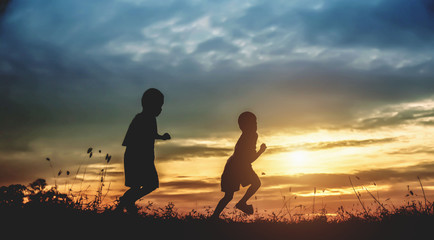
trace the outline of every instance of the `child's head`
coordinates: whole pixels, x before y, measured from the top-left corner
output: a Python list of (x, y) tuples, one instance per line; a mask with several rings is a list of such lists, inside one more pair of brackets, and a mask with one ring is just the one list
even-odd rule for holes
[(238, 119), (239, 128), (244, 132), (256, 132), (257, 128), (257, 121), (256, 116), (252, 113), (247, 111), (242, 113), (241, 113)]
[(149, 88), (151, 89), (146, 90), (143, 95), (141, 101), (143, 109), (143, 112), (146, 112), (151, 114), (155, 116), (155, 117), (159, 115), (160, 114), (162, 110), (162, 106), (164, 103), (164, 96), (159, 90), (154, 88)]

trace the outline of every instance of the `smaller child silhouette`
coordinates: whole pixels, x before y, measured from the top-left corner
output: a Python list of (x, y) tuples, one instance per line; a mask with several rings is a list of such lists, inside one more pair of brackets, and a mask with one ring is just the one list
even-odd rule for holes
[(250, 185), (242, 199), (234, 206), (247, 214), (253, 214), (253, 206), (246, 203), (248, 199), (254, 195), (261, 185), (260, 179), (254, 171), (251, 164), (253, 162), (266, 150), (266, 145), (262, 144), (258, 152), (256, 152), (256, 145), (258, 136), (257, 132), (257, 120), (255, 115), (250, 112), (243, 112), (238, 119), (239, 128), (241, 129), (242, 133), (236, 144), (233, 155), (228, 159), (221, 177), (221, 191), (225, 193), (224, 197), (219, 202), (211, 218), (218, 219), (220, 214), (226, 206), (233, 198), (234, 193), (240, 189), (240, 184), (244, 187)]
[(168, 140), (172, 138), (167, 132), (163, 135), (158, 135), (157, 128), (156, 118), (161, 113), (164, 102), (164, 95), (158, 90), (154, 88), (150, 88), (144, 92), (141, 100), (143, 109), (142, 112), (137, 114), (132, 121), (128, 129), (122, 145), (126, 147), (124, 158), (125, 185), (130, 187), (119, 200), (118, 210), (123, 210), (124, 208), (129, 212), (134, 212), (138, 210), (135, 206), (135, 202), (142, 197), (150, 193), (159, 187), (158, 175), (154, 163), (155, 156), (154, 153), (154, 147), (155, 139)]

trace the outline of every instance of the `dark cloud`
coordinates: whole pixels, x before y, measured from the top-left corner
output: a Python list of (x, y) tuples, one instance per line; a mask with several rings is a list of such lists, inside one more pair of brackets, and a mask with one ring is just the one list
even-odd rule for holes
[(348, 177), (351, 177), (354, 185), (369, 185), (374, 183), (387, 185), (389, 184), (415, 182), (418, 176), (423, 179), (430, 180), (434, 178), (434, 162), (424, 162), (417, 164), (404, 167), (381, 168), (357, 171), (351, 174), (343, 173), (330, 174), (324, 173), (303, 174), (293, 175), (269, 176), (261, 176), (262, 186), (270, 187), (282, 185), (291, 185), (295, 186), (294, 191), (299, 191), (311, 189), (314, 187), (321, 189), (334, 188), (347, 188), (352, 187)]
[[(369, 129), (383, 127), (391, 127), (408, 123), (429, 118), (434, 116), (434, 109), (421, 110), (419, 109), (407, 109), (399, 112), (395, 113), (391, 116), (379, 117), (369, 118), (361, 120), (356, 128), (363, 129)], [(430, 121), (419, 121), (419, 123), (426, 125), (430, 125)]]
[(1, 1), (0, 2), (0, 17), (2, 17), (2, 16), (5, 12), (11, 0), (3, 0)]
[[(101, 174), (103, 173), (107, 176), (113, 178), (119, 178), (124, 176), (124, 171), (117, 166), (113, 166), (107, 165), (107, 166), (96, 168), (98, 167), (92, 166), (82, 166), (80, 171), (77, 175), (76, 177), (78, 181), (82, 181), (83, 179), (83, 174), (85, 182), (90, 181), (100, 181)], [(74, 167), (76, 168), (71, 168), (65, 167), (61, 169), (63, 174), (62, 177), (64, 177), (69, 178), (65, 175), (66, 171), (70, 171), (72, 174), (70, 177), (75, 177), (75, 174), (79, 167), (75, 166)]]
[(434, 26), (434, 16), (431, 8), (427, 5), (427, 1), (383, 0), (384, 1), (365, 1), (361, 2), (333, 1), (325, 3), (322, 9), (316, 10), (299, 10), (298, 13), (303, 24), (303, 32), (306, 40), (316, 44), (323, 44), (343, 47), (357, 46), (381, 48), (404, 48), (408, 49), (432, 47), (431, 43), (434, 39), (434, 34), (432, 30)]
[(155, 199), (159, 202), (172, 202), (176, 201), (176, 203), (182, 202), (186, 202), (192, 204), (192, 205), (197, 202), (199, 201), (208, 202), (213, 202), (211, 203), (217, 202), (219, 197), (216, 193), (216, 191), (203, 192), (197, 193), (198, 192), (192, 193), (171, 193), (160, 191), (162, 192), (151, 193), (153, 194), (149, 195), (148, 199)]
[(0, 185), (4, 186), (12, 184), (26, 184), (30, 183), (38, 178), (46, 178), (52, 176), (51, 170), (47, 162), (42, 158), (39, 160), (34, 158), (30, 159), (30, 161), (28, 157), (23, 157), (9, 156), (3, 153), (0, 159)]
[(300, 187), (298, 188), (294, 188), (293, 191), (298, 191), (306, 188), (306, 187), (310, 189), (314, 187), (323, 188), (339, 188), (343, 187), (348, 186), (348, 174), (323, 174), (320, 173), (316, 174), (308, 174), (292, 175), (270, 176), (261, 176), (262, 186), (270, 187), (282, 185), (292, 185)]
[[(329, 127), (340, 128), (363, 116), (359, 116), (360, 112), (368, 113), (374, 108), (383, 105), (419, 100), (431, 96), (434, 86), (429, 77), (417, 75), (410, 76), (409, 73), (404, 73), (405, 69), (397, 73), (390, 69), (385, 69), (380, 73), (374, 72), (342, 70), (337, 68), (338, 63), (320, 64), (308, 62), (294, 64), (276, 65), (272, 66), (265, 64), (237, 73), (232, 73), (247, 77), (232, 85), (233, 89), (238, 89), (239, 84), (244, 87), (244, 98), (237, 95), (229, 95), (223, 102), (236, 102), (241, 107), (248, 106), (252, 109), (255, 109), (265, 117), (266, 124), (282, 127), (306, 128), (313, 127)], [(232, 75), (221, 79), (233, 79)], [(222, 81), (223, 86), (226, 86), (226, 82)]]
[(206, 189), (211, 188), (218, 189), (219, 187), (219, 182), (215, 181), (198, 180), (176, 180), (174, 181), (166, 182), (161, 182), (160, 186), (165, 188), (184, 189), (182, 190), (189, 189)]
[(223, 52), (236, 52), (240, 49), (239, 48), (227, 42), (222, 38), (217, 37), (219, 38), (214, 38), (206, 41), (199, 44), (195, 51), (195, 53), (199, 53), (212, 51)]
[(422, 2), (426, 8), (429, 14), (434, 14), (434, 3), (430, 0), (422, 0)]
[[(265, 1), (249, 7), (242, 16), (230, 22), (234, 26), (234, 36), (238, 36), (246, 30), (251, 33), (257, 33), (272, 26), (297, 32), (296, 41), (285, 41), (285, 47), (291, 49), (291, 45), (303, 43), (322, 46), (345, 47), (363, 47), (387, 49), (395, 48), (406, 49), (431, 49), (434, 36), (433, 30), (434, 24), (434, 17), (432, 5), (429, 0), (423, 1), (389, 0), (373, 1), (364, 1), (352, 2), (338, 0), (314, 3), (286, 5), (282, 3), (271, 4)], [(267, 38), (271, 41), (277, 38)]]
[(157, 150), (156, 156), (158, 161), (170, 161), (183, 160), (187, 158), (202, 157), (200, 158), (214, 157), (229, 156), (232, 149), (227, 148), (215, 147), (211, 147), (204, 145), (185, 146), (172, 144), (168, 143), (169, 144), (164, 144), (158, 145)]
[(242, 27), (239, 29), (244, 29), (252, 31), (259, 31), (271, 25), (275, 22), (275, 17), (276, 15), (271, 4), (263, 3), (258, 3), (260, 4), (250, 6), (243, 14), (243, 15), (236, 19), (236, 23)]

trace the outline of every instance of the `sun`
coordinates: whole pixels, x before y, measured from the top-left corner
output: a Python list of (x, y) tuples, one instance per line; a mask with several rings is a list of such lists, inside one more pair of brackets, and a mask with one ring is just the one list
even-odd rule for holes
[(291, 152), (290, 155), (291, 161), (294, 166), (302, 166), (306, 164), (306, 163), (309, 159), (308, 152), (303, 150), (299, 150), (297, 151)]

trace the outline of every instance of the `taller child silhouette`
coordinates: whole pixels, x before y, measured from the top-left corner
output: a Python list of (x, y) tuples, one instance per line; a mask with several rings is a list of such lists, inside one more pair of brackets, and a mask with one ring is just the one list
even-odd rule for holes
[(134, 117), (129, 127), (122, 145), (126, 147), (124, 158), (125, 186), (131, 187), (120, 198), (118, 209), (123, 210), (124, 208), (129, 212), (138, 211), (135, 206), (135, 202), (142, 197), (150, 193), (159, 187), (158, 175), (154, 163), (154, 147), (155, 139), (168, 140), (172, 137), (167, 133), (159, 136), (157, 129), (156, 117), (161, 113), (164, 102), (164, 95), (158, 90), (154, 88), (150, 88), (144, 92), (141, 101), (143, 110)]

